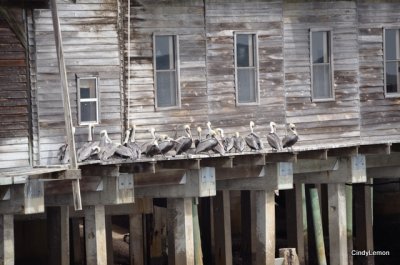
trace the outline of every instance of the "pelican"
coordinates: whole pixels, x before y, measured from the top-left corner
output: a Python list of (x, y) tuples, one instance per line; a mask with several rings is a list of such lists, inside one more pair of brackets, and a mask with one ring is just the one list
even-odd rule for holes
[(292, 146), (297, 142), (299, 138), (296, 129), (295, 125), (292, 123), (291, 123), (287, 125), (291, 133), (290, 135), (286, 135), (283, 139), (282, 142), (283, 148), (287, 148), (291, 147), (293, 151), (293, 147)]
[(176, 150), (176, 154), (178, 155), (182, 153), (185, 153), (191, 148), (193, 140), (192, 137), (191, 130), (189, 125), (185, 125), (184, 128), (186, 135), (187, 136), (182, 136), (176, 139), (175, 150)]
[(112, 140), (108, 137), (108, 134), (106, 130), (102, 130), (100, 133), (101, 137), (99, 145), (100, 150), (98, 154), (100, 160), (105, 161), (112, 157), (115, 153), (117, 148), (117, 146), (113, 144)]
[(237, 153), (239, 151), (241, 154), (244, 151), (246, 143), (244, 139), (240, 136), (239, 132), (236, 132), (234, 138), (233, 136), (234, 147)]
[(202, 129), (201, 127), (197, 127), (198, 137), (199, 138), (195, 140), (195, 147), (199, 146), (198, 145), (202, 140), (202, 134), (201, 136)]
[(123, 158), (126, 158), (135, 159), (135, 155), (131, 149), (126, 146), (129, 140), (130, 132), (130, 130), (126, 130), (125, 133), (125, 138), (123, 143), (121, 144), (123, 145), (117, 145), (117, 147), (115, 151), (115, 154)]
[(276, 133), (276, 123), (274, 122), (270, 122), (270, 125), (271, 131), (267, 136), (267, 140), (269, 145), (271, 146), (273, 150), (281, 150), (282, 148), (282, 143), (279, 137)]
[(158, 146), (160, 151), (163, 156), (171, 150), (172, 150), (176, 143), (176, 141), (168, 136), (169, 135), (164, 134), (160, 136), (157, 141), (158, 141)]
[(210, 151), (219, 144), (218, 138), (217, 140), (216, 137), (216, 133), (215, 131), (211, 131), (210, 133), (210, 137), (200, 141), (196, 148), (195, 152), (196, 154), (202, 152), (208, 152)]
[(207, 136), (206, 134), (206, 138), (212, 137), (211, 136), (211, 132), (213, 131), (211, 127), (211, 123), (209, 120), (206, 125), (207, 125), (208, 131)]
[(254, 127), (255, 125), (253, 121), (250, 121), (250, 129), (251, 133), (245, 137), (245, 141), (248, 146), (249, 146), (251, 150), (259, 150), (263, 149), (263, 146), (261, 142), (260, 137), (256, 134), (254, 132)]
[(148, 144), (144, 153), (147, 154), (145, 155), (151, 157), (153, 156), (161, 153), (160, 149), (158, 145), (158, 142), (155, 136), (155, 129), (151, 127), (150, 132), (152, 136), (152, 139), (150, 143)]
[(234, 141), (232, 137), (225, 137), (223, 129), (219, 128), (216, 129), (219, 134), (224, 147), (224, 149), (226, 152), (230, 152), (234, 145)]
[(93, 142), (93, 131), (94, 127), (93, 124), (89, 124), (88, 127), (88, 139), (86, 143), (80, 148), (77, 151), (77, 159), (79, 163), (88, 159), (92, 156), (95, 155), (98, 150), (98, 149), (94, 147), (100, 146), (99, 145), (99, 141), (97, 141)]
[[(59, 161), (63, 164), (67, 164), (69, 161), (70, 160), (69, 147), (67, 140), (67, 136), (65, 136), (65, 143), (61, 146), (59, 148), (58, 153), (58, 157)], [(74, 138), (75, 132), (75, 127), (72, 127), (72, 134)]]
[(133, 154), (133, 160), (136, 159), (140, 159), (141, 157), (141, 149), (139, 145), (136, 141), (135, 139), (136, 131), (136, 126), (134, 123), (131, 129), (130, 135), (130, 139), (128, 143), (126, 143), (126, 147), (127, 147), (132, 150)]

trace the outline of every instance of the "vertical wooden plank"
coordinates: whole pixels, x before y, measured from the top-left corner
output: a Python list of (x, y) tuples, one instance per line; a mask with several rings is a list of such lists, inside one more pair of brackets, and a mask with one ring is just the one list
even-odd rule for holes
[(13, 215), (0, 215), (0, 264), (5, 265), (14, 265), (15, 261), (14, 240), (14, 220)]
[(241, 248), (242, 264), (252, 264), (252, 237), (251, 226), (252, 222), (251, 213), (251, 195), (250, 191), (241, 191)]
[(256, 247), (257, 251), (256, 256), (256, 265), (266, 265), (275, 263), (275, 195), (274, 191), (255, 191), (256, 211), (256, 228), (257, 238)]
[(83, 245), (81, 241), (80, 229), (81, 219), (79, 218), (73, 218), (71, 219), (72, 233), (72, 243), (73, 263), (75, 265), (82, 265), (83, 263)]
[(193, 229), (192, 202), (192, 198), (179, 198), (175, 199), (167, 199), (168, 215), (168, 223), (172, 224), (171, 229), (168, 234), (169, 242), (173, 242), (173, 248), (169, 247), (168, 250), (169, 251), (168, 255), (173, 257), (173, 263), (168, 263), (178, 265), (184, 264), (189, 265), (194, 265), (194, 252)]
[(221, 191), (217, 191), (216, 197), (213, 197), (213, 207), (214, 229), (215, 251), (215, 265), (232, 265), (232, 247), (231, 228), (230, 205), (230, 193), (226, 190)]
[(251, 207), (251, 216), (250, 214), (251, 220), (251, 233), (252, 259), (252, 263), (250, 264), (255, 264), (256, 260), (257, 246), (256, 241), (257, 243), (257, 235), (256, 228), (257, 224), (256, 215), (256, 206), (255, 193), (254, 191), (250, 191)]
[(203, 265), (203, 261), (202, 259), (203, 255), (202, 250), (202, 243), (200, 233), (200, 228), (198, 210), (198, 199), (196, 198), (194, 199), (193, 200), (192, 208), (193, 218), (193, 230), (194, 250), (194, 255), (195, 265)]
[(347, 241), (346, 208), (346, 204), (345, 185), (343, 182), (338, 184), (328, 184), (328, 191), (329, 223), (329, 232), (330, 254), (330, 265), (343, 265), (348, 264), (347, 249)]
[(353, 244), (353, 191), (352, 186), (347, 185), (345, 186), (346, 198), (346, 221), (347, 239), (348, 259), (348, 263), (349, 265), (353, 265), (353, 257), (351, 254), (352, 250), (354, 249)]
[(86, 265), (106, 265), (107, 263), (106, 235), (105, 222), (105, 210), (104, 205), (97, 205), (95, 206), (89, 206), (85, 207), (84, 211), (85, 217), (85, 234), (86, 256)]
[(199, 210), (199, 216), (201, 236), (202, 242), (202, 246), (203, 258), (204, 264), (211, 264), (212, 262), (212, 239), (211, 235), (212, 231), (211, 227), (212, 223), (211, 216), (211, 198), (209, 197), (205, 197), (201, 198), (198, 199), (200, 199)]
[(108, 215), (104, 218), (106, 218), (106, 239), (107, 257), (107, 264), (114, 264), (114, 254), (113, 245), (112, 226), (112, 216), (110, 215)]
[(317, 252), (318, 262), (319, 265), (327, 265), (325, 250), (324, 237), (323, 229), (322, 224), (321, 210), (320, 205), (320, 200), (318, 195), (319, 193), (317, 188), (314, 188), (310, 189), (310, 195), (312, 212), (314, 228), (315, 242)]
[(143, 224), (143, 220), (142, 215), (143, 214), (140, 213), (136, 214), (130, 214), (129, 217), (129, 221), (130, 229), (129, 227), (130, 235), (130, 264), (135, 265), (144, 265), (144, 245)]
[(70, 265), (70, 256), (69, 233), (69, 210), (68, 206), (61, 206), (59, 207), (49, 207), (46, 209), (47, 219), (47, 230), (48, 244), (49, 252), (48, 261), (50, 265)]

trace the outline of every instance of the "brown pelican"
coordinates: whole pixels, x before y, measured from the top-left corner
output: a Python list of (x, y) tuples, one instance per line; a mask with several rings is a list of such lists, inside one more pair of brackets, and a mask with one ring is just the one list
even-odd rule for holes
[(153, 128), (151, 128), (150, 131), (152, 138), (151, 142), (147, 145), (145, 152), (144, 152), (146, 156), (151, 157), (153, 156), (161, 153), (160, 149), (158, 145), (158, 142), (155, 136), (155, 129)]
[(239, 151), (241, 154), (244, 151), (246, 143), (244, 139), (239, 134), (239, 132), (236, 132), (234, 137), (233, 138), (234, 143), (234, 147), (237, 153)]
[[(59, 147), (58, 152), (58, 157), (59, 161), (63, 164), (67, 164), (69, 162), (70, 158), (69, 150), (69, 146), (67, 142), (67, 136), (65, 136), (65, 143), (61, 146)], [(75, 127), (72, 127), (72, 131), (73, 137), (75, 134)]]
[(202, 129), (201, 127), (197, 127), (198, 137), (199, 138), (195, 140), (195, 147), (199, 146), (198, 145), (202, 140), (202, 134), (201, 136)]
[(273, 149), (274, 150), (280, 150), (282, 149), (282, 145), (281, 141), (279, 137), (276, 133), (276, 123), (272, 122), (270, 122), (270, 124), (271, 132), (267, 135), (267, 139), (268, 143)]
[(77, 159), (79, 163), (88, 159), (94, 155), (97, 154), (98, 149), (94, 147), (98, 147), (99, 145), (99, 141), (93, 141), (93, 131), (94, 127), (93, 124), (89, 124), (88, 127), (88, 139), (86, 143), (80, 148), (77, 151)]
[(255, 125), (253, 121), (250, 121), (250, 129), (251, 133), (245, 137), (245, 141), (251, 150), (261, 150), (263, 149), (263, 145), (261, 142), (260, 137), (256, 134), (254, 132), (254, 127)]
[(225, 137), (223, 129), (219, 128), (216, 129), (216, 130), (219, 134), (224, 147), (224, 149), (226, 152), (230, 152), (234, 145), (234, 141), (232, 137)]
[(207, 132), (206, 138), (212, 137), (211, 136), (211, 132), (213, 131), (211, 127), (211, 123), (209, 120), (206, 124), (208, 129), (208, 134)]
[(102, 130), (100, 133), (101, 138), (100, 141), (99, 146), (100, 150), (98, 154), (100, 160), (105, 161), (112, 157), (115, 153), (117, 148), (117, 146), (113, 144), (112, 140), (108, 137), (108, 134), (106, 130)]
[(285, 136), (282, 141), (283, 148), (287, 148), (291, 147), (293, 151), (293, 149), (292, 146), (297, 142), (299, 138), (296, 129), (295, 125), (292, 123), (291, 123), (287, 125), (291, 133), (291, 134)]
[(224, 149), (222, 145), (216, 137), (216, 132), (212, 130), (211, 129), (210, 136), (210, 137), (200, 141), (197, 147), (196, 148), (195, 153), (197, 154), (201, 152), (208, 152), (212, 150), (221, 154), (222, 156), (224, 153)]
[(139, 145), (136, 141), (135, 138), (136, 130), (136, 126), (134, 123), (131, 129), (130, 135), (130, 139), (125, 146), (132, 150), (133, 155), (132, 160), (139, 159), (141, 158), (141, 149)]
[(186, 135), (187, 136), (182, 136), (176, 139), (175, 150), (176, 150), (176, 154), (178, 155), (182, 153), (185, 153), (191, 148), (193, 140), (192, 137), (191, 130), (189, 125), (185, 125), (184, 128)]
[(164, 134), (160, 136), (157, 141), (158, 141), (158, 146), (160, 151), (163, 156), (171, 150), (172, 150), (176, 143), (176, 141), (168, 136), (169, 135)]
[(130, 132), (130, 130), (126, 130), (125, 134), (125, 138), (123, 143), (121, 144), (123, 145), (117, 145), (117, 147), (115, 151), (115, 154), (123, 158), (126, 158), (135, 159), (135, 155), (131, 149), (127, 147), (126, 146), (129, 140)]

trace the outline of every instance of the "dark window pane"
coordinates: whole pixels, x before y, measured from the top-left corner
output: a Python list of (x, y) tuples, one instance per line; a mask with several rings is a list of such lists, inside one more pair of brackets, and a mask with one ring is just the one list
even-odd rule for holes
[(330, 56), (329, 51), (330, 47), (329, 38), (329, 32), (312, 32), (312, 62), (315, 63), (329, 63), (330, 58), (328, 57)]
[(95, 98), (97, 97), (96, 92), (96, 79), (79, 79), (80, 91), (80, 97), (81, 99), (90, 98)]
[(237, 69), (237, 73), (238, 75), (237, 79), (238, 83), (238, 102), (243, 103), (256, 102), (256, 81), (255, 68), (251, 68), (249, 69)]
[(324, 65), (314, 65), (313, 68), (313, 98), (318, 99), (331, 98), (332, 96), (331, 86), (330, 73), (330, 66), (331, 65), (328, 64)]
[(155, 42), (156, 60), (156, 69), (159, 70), (164, 70), (175, 69), (175, 63), (174, 59), (175, 57), (174, 52), (175, 54), (175, 48), (174, 37), (172, 36), (157, 36), (155, 37), (156, 43)]
[(237, 34), (236, 37), (236, 53), (237, 66), (240, 67), (245, 67), (254, 66), (255, 57), (254, 48), (254, 35), (250, 34)]
[(386, 64), (386, 89), (387, 93), (394, 93), (398, 92), (398, 81), (397, 77), (398, 73), (398, 63), (396, 62), (389, 62), (387, 63)]
[(97, 121), (96, 108), (97, 103), (95, 102), (81, 102), (81, 122), (95, 122)]
[(158, 107), (161, 107), (176, 106), (177, 104), (176, 100), (177, 96), (176, 71), (168, 71), (166, 72), (158, 72), (156, 73), (157, 77), (157, 103)]
[(395, 60), (397, 56), (396, 55), (396, 34), (397, 30), (393, 29), (387, 29), (385, 32), (385, 46), (386, 60)]

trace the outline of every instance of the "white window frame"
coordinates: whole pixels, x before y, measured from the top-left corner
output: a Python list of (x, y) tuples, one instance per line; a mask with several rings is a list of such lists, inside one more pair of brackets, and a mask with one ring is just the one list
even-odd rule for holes
[[(311, 80), (311, 98), (312, 102), (322, 102), (335, 101), (334, 79), (334, 66), (333, 61), (334, 63), (333, 50), (333, 29), (331, 28), (311, 28), (309, 34), (309, 40), (310, 52), (309, 52)], [(330, 69), (330, 84), (331, 94), (332, 96), (328, 98), (315, 98), (314, 95), (314, 85), (313, 76), (314, 78), (313, 67), (314, 63), (313, 62), (312, 53), (313, 49), (312, 44), (312, 34), (315, 32), (329, 32), (329, 43), (330, 41), (329, 49), (329, 53), (330, 59), (329, 63)]]
[[(397, 74), (397, 78), (398, 92), (392, 93), (388, 93), (387, 91), (386, 68), (386, 63), (389, 62), (398, 62), (400, 67), (400, 49), (399, 45), (400, 45), (399, 41), (400, 33), (400, 27), (386, 27), (384, 28), (383, 29), (383, 50), (384, 60), (383, 64), (384, 68), (384, 92), (385, 98), (393, 98), (400, 97), (400, 74), (398, 71)], [(386, 60), (386, 30), (396, 30), (396, 48), (397, 46), (396, 53), (396, 60)]]
[[(154, 86), (155, 110), (159, 110), (180, 109), (181, 107), (181, 96), (180, 75), (180, 71), (179, 48), (179, 35), (172, 33), (154, 33), (153, 36), (153, 74)], [(172, 106), (168, 106), (160, 107), (158, 106), (157, 89), (157, 72), (162, 71), (171, 71), (169, 70), (157, 70), (156, 67), (156, 37), (159, 36), (171, 36), (174, 38), (175, 42), (175, 54), (174, 58), (175, 62), (176, 82), (176, 105)]]
[[(100, 122), (100, 106), (99, 96), (100, 95), (99, 88), (99, 83), (98, 76), (78, 76), (77, 74), (76, 79), (77, 86), (78, 112), (78, 125), (99, 124)], [(96, 97), (94, 98), (89, 98), (81, 99), (80, 94), (80, 88), (81, 90), (80, 84), (80, 80), (82, 79), (86, 79), (84, 80), (90, 79), (94, 79), (95, 81)], [(81, 121), (81, 102), (96, 102), (96, 121)]]
[[(236, 106), (260, 105), (260, 96), (259, 73), (259, 43), (258, 45), (259, 39), (259, 35), (257, 32), (239, 31), (235, 31), (234, 34), (234, 56), (235, 78), (235, 90)], [(254, 35), (255, 40), (253, 46), (254, 44), (254, 57), (256, 61), (253, 68), (255, 68), (255, 84), (256, 82), (255, 89), (256, 89), (255, 93), (256, 97), (255, 102), (239, 102), (238, 72), (238, 68), (247, 68), (245, 67), (238, 67), (237, 64), (237, 47), (236, 43), (237, 35), (243, 35), (241, 34), (250, 35)]]

